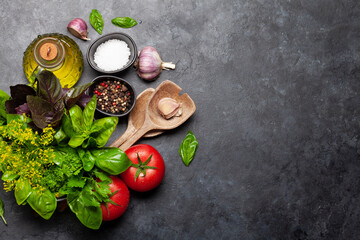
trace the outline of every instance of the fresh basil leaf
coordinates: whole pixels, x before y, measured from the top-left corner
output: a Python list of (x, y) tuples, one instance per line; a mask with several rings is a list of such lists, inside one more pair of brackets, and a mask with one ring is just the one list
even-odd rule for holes
[(137, 25), (137, 21), (129, 17), (119, 17), (112, 19), (112, 23), (116, 26), (123, 28), (130, 28), (136, 25)]
[(91, 24), (97, 32), (101, 35), (102, 33), (103, 28), (104, 24), (102, 16), (98, 10), (94, 9), (93, 9), (89, 17), (90, 22)]
[(97, 147), (100, 148), (104, 146), (105, 145), (116, 128), (119, 119), (116, 117), (105, 117), (94, 122), (91, 128), (91, 132), (90, 136), (92, 136), (96, 141)]
[(44, 192), (40, 191), (32, 191), (32, 192), (28, 198), (27, 201), (32, 208), (42, 217), (47, 220), (51, 217), (55, 210), (57, 206), (56, 196), (47, 189)]
[(77, 149), (79, 155), (82, 161), (84, 170), (87, 171), (91, 171), (93, 168), (95, 164), (95, 159), (93, 155), (92, 155), (90, 151), (79, 148), (80, 149)]
[(57, 143), (57, 145), (67, 145), (67, 141), (69, 138), (66, 134), (64, 130), (60, 127), (56, 133), (55, 133), (54, 137)]
[(96, 108), (97, 98), (95, 94), (91, 99), (91, 100), (86, 106), (83, 111), (83, 122), (86, 130), (90, 130), (91, 127), (93, 122), (95, 110)]
[(32, 193), (32, 189), (28, 179), (24, 179), (20, 178), (20, 179), (17, 183), (15, 188), (14, 193), (16, 200), (17, 204), (20, 205), (24, 203), (30, 195)]
[(66, 135), (70, 138), (76, 134), (74, 130), (73, 131), (73, 127), (71, 121), (71, 120), (68, 114), (64, 114), (63, 118), (62, 119), (62, 126), (61, 126)]
[(112, 175), (117, 175), (127, 170), (132, 163), (129, 159), (125, 153), (125, 152), (118, 148), (114, 148), (108, 147), (106, 148), (90, 150), (92, 155), (93, 155), (96, 160), (95, 165), (102, 170)]
[(185, 165), (188, 166), (193, 159), (196, 151), (198, 147), (198, 142), (196, 138), (193, 133), (189, 130), (186, 136), (182, 142), (179, 149), (179, 153)]
[(0, 197), (0, 215), (2, 219), (5, 224), (6, 226), (7, 224), (7, 223), (4, 217), (4, 214), (5, 210), (3, 201)]
[(17, 174), (13, 171), (7, 171), (3, 173), (1, 180), (6, 181), (12, 181), (17, 179), (18, 177), (19, 179), (19, 175)]
[(84, 131), (83, 120), (83, 116), (81, 108), (77, 105), (74, 105), (69, 111), (69, 113), (71, 121), (73, 128), (76, 133), (80, 133)]
[(83, 136), (79, 134), (75, 134), (77, 135), (72, 136), (67, 144), (73, 148), (75, 148), (81, 146), (86, 139), (87, 139), (87, 136)]
[(96, 148), (97, 146), (96, 140), (92, 137), (90, 136), (87, 140), (83, 142), (82, 147), (83, 148)]

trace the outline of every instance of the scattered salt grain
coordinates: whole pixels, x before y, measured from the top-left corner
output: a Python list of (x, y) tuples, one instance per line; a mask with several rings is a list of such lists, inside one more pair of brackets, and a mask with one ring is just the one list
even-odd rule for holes
[(121, 40), (117, 39), (111, 39), (99, 45), (96, 50), (94, 56), (94, 61), (97, 65), (100, 68), (105, 71), (113, 71), (118, 70), (125, 66), (129, 61), (130, 53), (130, 49), (127, 44), (127, 43)]

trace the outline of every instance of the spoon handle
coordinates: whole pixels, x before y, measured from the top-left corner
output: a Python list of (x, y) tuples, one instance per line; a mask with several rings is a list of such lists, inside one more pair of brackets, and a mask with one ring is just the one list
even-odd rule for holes
[(122, 150), (125, 151), (129, 148), (136, 142), (144, 135), (149, 131), (153, 129), (147, 127), (143, 127), (137, 131), (128, 139), (121, 145), (118, 147)]
[(123, 135), (116, 139), (110, 146), (111, 147), (118, 147), (120, 146), (129, 138), (136, 132), (136, 129), (134, 128), (128, 128), (123, 134)]

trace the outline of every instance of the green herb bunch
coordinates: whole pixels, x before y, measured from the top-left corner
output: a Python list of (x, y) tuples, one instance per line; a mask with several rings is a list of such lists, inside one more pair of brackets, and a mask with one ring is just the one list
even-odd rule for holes
[[(109, 185), (112, 181), (109, 175), (117, 175), (126, 170), (132, 164), (125, 152), (117, 148), (104, 147), (119, 121), (116, 117), (108, 117), (94, 120), (97, 98), (83, 95), (91, 83), (76, 87), (72, 89), (62, 89), (59, 81), (52, 72), (43, 70), (37, 78), (37, 89), (22, 84), (10, 87), (11, 96), (0, 90), (0, 169), (5, 191), (14, 191), (15, 198), (18, 205), (24, 205), (29, 204), (43, 219), (50, 219), (57, 207), (57, 198), (65, 195), (70, 209), (85, 226), (92, 229), (98, 229), (102, 222), (102, 211), (100, 207), (102, 203), (110, 202), (111, 193)], [(3, 214), (3, 209), (0, 201), (0, 218)]]

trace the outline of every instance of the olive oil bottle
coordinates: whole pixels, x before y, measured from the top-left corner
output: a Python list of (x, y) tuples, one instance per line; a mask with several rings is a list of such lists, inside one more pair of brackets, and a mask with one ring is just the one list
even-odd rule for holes
[(26, 77), (32, 85), (34, 83), (35, 79), (40, 72), (45, 69), (51, 71), (60, 81), (63, 88), (70, 88), (75, 85), (81, 76), (83, 69), (83, 65), (84, 65), (82, 53), (75, 41), (68, 36), (56, 33), (46, 34), (40, 35), (32, 41), (24, 53), (23, 62), (23, 69)]

